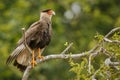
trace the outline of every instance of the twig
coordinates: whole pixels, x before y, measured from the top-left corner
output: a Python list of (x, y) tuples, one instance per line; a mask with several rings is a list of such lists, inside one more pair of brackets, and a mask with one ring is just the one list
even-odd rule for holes
[(110, 58), (107, 58), (105, 61), (105, 65), (108, 66), (119, 66), (120, 64), (120, 62), (112, 62)]
[(104, 37), (107, 38), (108, 38), (112, 36), (115, 32), (120, 31), (120, 27), (118, 27), (113, 29)]
[(102, 52), (106, 55), (110, 57), (112, 56), (112, 53), (111, 53), (104, 48), (102, 46)]
[(26, 42), (25, 30), (25, 28), (22, 28), (23, 35), (24, 39), (24, 44), (27, 49), (29, 52), (30, 53), (32, 54), (32, 52), (30, 48), (28, 46)]
[(91, 74), (91, 63), (92, 53), (89, 57), (88, 62), (88, 73)]
[(96, 79), (95, 78), (96, 74), (103, 68), (104, 68), (105, 65), (103, 64), (99, 69), (94, 72), (92, 76), (91, 75), (92, 80), (98, 80)]
[(89, 55), (88, 64), (88, 73), (91, 74), (91, 61), (92, 57), (94, 57), (100, 53), (101, 51), (102, 53), (102, 47), (100, 47), (99, 50), (98, 50), (93, 53)]
[(64, 48), (64, 51), (60, 54), (65, 54), (66, 50), (67, 52), (68, 50), (73, 44), (74, 43), (70, 43), (68, 46), (68, 48), (67, 46), (65, 50)]
[(113, 43), (120, 44), (120, 41), (116, 40), (111, 40), (107, 38), (104, 38), (105, 43), (106, 42)]
[(112, 62), (111, 60), (110, 66), (120, 66), (120, 62)]

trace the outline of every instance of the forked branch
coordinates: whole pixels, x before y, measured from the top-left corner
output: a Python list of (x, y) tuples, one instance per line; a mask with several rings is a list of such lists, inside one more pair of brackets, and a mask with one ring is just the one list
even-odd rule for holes
[[(105, 49), (102, 49), (103, 47), (99, 45), (104, 43), (103, 42), (118, 43), (120, 43), (119, 41), (113, 41), (107, 38), (110, 38), (115, 32), (120, 31), (120, 27), (117, 28), (115, 28), (111, 30), (108, 34), (106, 34), (102, 41), (98, 43), (95, 47), (92, 48), (94, 49), (88, 50), (90, 51), (75, 54), (65, 54), (70, 48), (71, 47), (73, 43), (70, 43), (61, 53), (53, 55), (48, 55), (43, 58), (45, 59), (38, 59), (36, 60), (37, 64), (42, 63), (42, 62), (54, 59), (66, 59), (70, 58), (74, 59), (83, 57), (84, 56), (90, 56), (92, 53), (92, 56), (96, 56), (98, 53), (103, 51)], [(30, 74), (31, 69), (32, 71), (32, 67), (30, 64), (26, 69), (23, 75), (22, 80), (27, 80)], [(25, 44), (26, 47), (29, 51), (31, 54), (31, 51), (29, 47), (27, 46), (25, 38), (25, 29), (23, 29), (23, 32)], [(90, 70), (91, 61), (89, 61), (89, 73), (91, 69)], [(106, 52), (105, 50), (104, 52)]]

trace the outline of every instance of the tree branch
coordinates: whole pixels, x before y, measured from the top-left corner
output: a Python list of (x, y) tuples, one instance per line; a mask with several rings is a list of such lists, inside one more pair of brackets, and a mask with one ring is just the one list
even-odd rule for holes
[(112, 63), (111, 58), (107, 58), (105, 61), (105, 65), (110, 66), (119, 66), (120, 64), (120, 62), (113, 62)]
[(116, 32), (120, 31), (120, 27), (119, 27), (112, 29), (106, 36), (105, 34), (105, 38), (109, 38), (110, 37)]
[[(91, 56), (96, 56), (99, 52), (103, 51), (101, 45), (99, 44), (103, 44), (105, 38), (106, 39), (110, 37), (112, 36), (110, 35), (112, 35), (116, 32), (120, 30), (120, 27), (119, 27), (117, 28), (112, 29), (109, 33), (105, 35), (104, 39), (100, 42), (92, 49), (86, 52), (84, 52), (76, 54), (65, 54), (69, 49), (72, 45), (74, 43), (69, 44), (66, 48), (66, 49), (63, 50), (60, 54), (50, 55), (45, 56), (44, 59), (37, 59), (36, 61), (38, 65), (38, 63), (42, 63), (42, 62), (54, 59), (66, 59), (70, 58), (74, 59), (83, 57), (84, 56), (88, 56), (89, 54), (89, 57), (91, 53), (93, 55)], [(27, 80), (30, 74), (31, 69), (32, 71), (32, 67), (30, 64), (26, 69), (23, 75), (22, 80)], [(90, 68), (91, 62), (89, 62), (89, 71), (90, 73)], [(28, 50), (31, 48), (27, 47), (27, 45), (26, 43), (25, 45)], [(95, 71), (97, 72), (92, 76), (96, 76), (94, 75), (99, 71)]]
[(120, 41), (116, 40), (111, 40), (107, 38), (104, 38), (105, 43), (106, 42), (113, 43), (120, 44)]

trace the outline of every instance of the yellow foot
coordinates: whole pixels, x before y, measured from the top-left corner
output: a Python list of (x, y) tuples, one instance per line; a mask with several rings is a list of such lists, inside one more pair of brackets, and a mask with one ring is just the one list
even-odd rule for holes
[(44, 59), (44, 56), (41, 56), (41, 51), (39, 47), (38, 50), (38, 59)]
[(38, 55), (38, 59), (44, 59), (44, 56)]
[(33, 59), (32, 58), (31, 64), (34, 69), (34, 66), (37, 64), (35, 60)]
[(32, 52), (32, 59), (31, 64), (33, 68), (35, 68), (33, 67), (37, 64), (34, 58), (34, 49)]

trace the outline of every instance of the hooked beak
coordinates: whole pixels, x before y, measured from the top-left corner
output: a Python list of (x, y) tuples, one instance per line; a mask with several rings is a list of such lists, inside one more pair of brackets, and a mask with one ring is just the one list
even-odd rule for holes
[(53, 13), (51, 14), (56, 15), (54, 11), (51, 12)]

